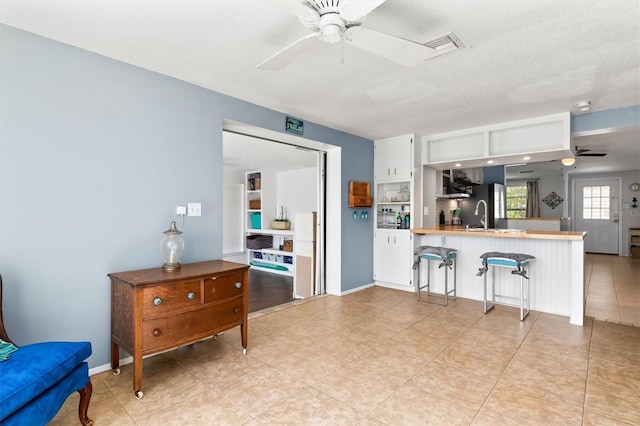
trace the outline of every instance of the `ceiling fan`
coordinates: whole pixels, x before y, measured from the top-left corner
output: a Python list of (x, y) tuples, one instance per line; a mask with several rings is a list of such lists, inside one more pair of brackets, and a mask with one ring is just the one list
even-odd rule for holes
[(577, 145), (575, 148), (576, 156), (582, 156), (599, 157), (603, 157), (607, 155), (607, 153), (592, 153), (590, 149), (579, 149)]
[(361, 26), (368, 14), (387, 0), (281, 0), (274, 3), (279, 8), (287, 11), (297, 16), (302, 24), (313, 31), (260, 63), (256, 68), (274, 70), (281, 69), (310, 47), (320, 41), (333, 44), (342, 40), (354, 46), (405, 66), (414, 66), (418, 65), (436, 54), (436, 48), (428, 46), (374, 30)]

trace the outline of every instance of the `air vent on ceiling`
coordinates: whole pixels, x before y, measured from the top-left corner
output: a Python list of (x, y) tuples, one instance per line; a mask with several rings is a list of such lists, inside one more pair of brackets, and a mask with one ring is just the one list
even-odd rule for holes
[(523, 171), (518, 172), (522, 174), (533, 173), (533, 170), (523, 170), (525, 171)]
[(454, 33), (449, 33), (449, 34), (427, 42), (422, 45), (432, 48), (435, 52), (433, 56), (429, 59), (464, 48), (464, 45)]

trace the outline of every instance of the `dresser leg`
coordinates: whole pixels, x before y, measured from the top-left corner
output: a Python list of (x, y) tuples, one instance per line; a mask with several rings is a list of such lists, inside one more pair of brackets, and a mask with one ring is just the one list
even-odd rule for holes
[(115, 343), (111, 342), (111, 367), (115, 375), (115, 371), (118, 371), (118, 375), (119, 373), (119, 346)]
[(142, 390), (141, 392), (142, 374), (143, 361), (141, 355), (137, 356), (134, 356), (133, 365), (133, 379), (134, 391), (137, 399), (141, 399), (143, 395)]
[(243, 349), (243, 354), (246, 354), (247, 350), (247, 334), (248, 334), (246, 321), (241, 324), (241, 341)]

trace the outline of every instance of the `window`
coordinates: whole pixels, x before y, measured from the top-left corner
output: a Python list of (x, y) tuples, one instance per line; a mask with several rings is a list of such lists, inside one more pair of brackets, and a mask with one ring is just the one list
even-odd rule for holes
[(526, 218), (526, 211), (527, 189), (526, 184), (521, 186), (508, 186), (506, 189), (507, 218)]
[(585, 186), (583, 189), (583, 202), (582, 219), (610, 220), (610, 186)]

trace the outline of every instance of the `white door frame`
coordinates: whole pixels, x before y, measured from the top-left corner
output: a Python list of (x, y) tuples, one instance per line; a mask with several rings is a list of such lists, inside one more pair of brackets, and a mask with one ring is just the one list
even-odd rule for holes
[(583, 183), (600, 182), (603, 180), (612, 180), (617, 181), (617, 188), (618, 192), (616, 209), (618, 216), (617, 224), (618, 240), (618, 256), (622, 256), (622, 246), (623, 240), (621, 221), (620, 213), (621, 209), (622, 187), (622, 178), (612, 176), (608, 177), (602, 176), (604, 177), (577, 178), (572, 180), (572, 195), (571, 210), (572, 226), (574, 227), (577, 219), (576, 212), (577, 195), (576, 191), (577, 183)]
[[(316, 275), (324, 281), (318, 282), (318, 288), (329, 294), (336, 295), (341, 295), (341, 182), (341, 147), (305, 138), (279, 132), (224, 118), (223, 125), (223, 130), (233, 131), (255, 137), (268, 139), (328, 153), (327, 154), (325, 167), (331, 170), (331, 174), (327, 175), (325, 181), (326, 188), (325, 209), (327, 219), (324, 231), (325, 237), (324, 241), (325, 247), (332, 247), (326, 251), (325, 268), (323, 272), (321, 263)], [(321, 234), (323, 223), (319, 220), (320, 225), (319, 233)], [(317, 253), (324, 249), (324, 247), (318, 247)], [(318, 211), (323, 208), (319, 204)]]

